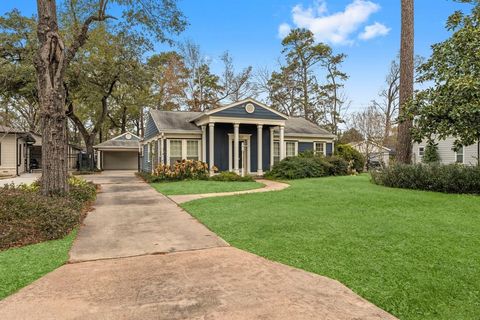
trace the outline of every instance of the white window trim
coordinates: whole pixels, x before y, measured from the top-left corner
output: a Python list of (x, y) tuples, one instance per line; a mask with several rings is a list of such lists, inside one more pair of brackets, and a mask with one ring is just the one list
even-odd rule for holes
[(458, 153), (459, 152), (455, 151), (455, 163), (460, 164), (465, 164), (465, 146), (462, 146), (462, 162), (459, 162), (457, 161), (458, 157)]
[(313, 151), (315, 155), (317, 151), (316, 150), (316, 145), (319, 144), (323, 144), (323, 155), (326, 156), (326, 148), (327, 142), (323, 141), (315, 141), (317, 142), (313, 142)]
[[(295, 152), (294, 156), (298, 156), (298, 141), (296, 140), (285, 140), (284, 143), (285, 157), (286, 155), (286, 148), (287, 142), (290, 143), (295, 143)], [(272, 139), (271, 142), (270, 157), (271, 155), (271, 164), (273, 167), (274, 157), (274, 143), (277, 142), (281, 142), (278, 140)]]
[(197, 145), (198, 147), (198, 159), (201, 160), (202, 146), (201, 139), (186, 139), (168, 138), (170, 139), (166, 139), (166, 164), (168, 165), (172, 164), (170, 162), (170, 142), (173, 141), (181, 141), (181, 156), (182, 160), (186, 160), (187, 158), (187, 141), (198, 141)]
[(418, 149), (418, 155), (420, 159), (424, 159), (423, 158), (424, 155), (421, 155), (420, 150), (422, 147), (423, 149), (423, 153), (425, 153), (425, 146), (419, 146)]

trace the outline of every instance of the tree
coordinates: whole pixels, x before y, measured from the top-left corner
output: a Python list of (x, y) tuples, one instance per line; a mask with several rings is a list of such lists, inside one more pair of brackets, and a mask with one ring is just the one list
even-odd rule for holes
[(65, 94), (64, 79), (66, 71), (79, 50), (87, 40), (90, 28), (92, 24), (114, 18), (108, 14), (111, 4), (117, 3), (123, 10), (123, 20), (116, 25), (126, 32), (137, 25), (136, 32), (144, 31), (154, 35), (159, 42), (167, 40), (165, 32), (178, 32), (184, 30), (185, 22), (182, 15), (178, 10), (174, 0), (164, 0), (160, 1), (148, 0), (141, 1), (129, 0), (87, 0), (79, 2), (74, 0), (65, 1), (67, 10), (71, 10), (72, 36), (64, 38), (60, 32), (57, 11), (57, 2), (53, 0), (37, 0), (38, 21), (37, 26), (38, 48), (35, 60), (35, 65), (37, 76), (37, 85), (42, 125), (42, 170), (41, 189), (43, 194), (48, 195), (55, 193), (62, 193), (68, 191), (67, 147), (67, 125), (65, 109)]
[(293, 29), (282, 41), (283, 48), (282, 52), (286, 57), (286, 62), (288, 71), (293, 73), (295, 81), (297, 82), (300, 89), (298, 100), (297, 102), (301, 108), (305, 118), (317, 123), (324, 115), (324, 110), (319, 109), (319, 87), (314, 72), (314, 67), (326, 59), (331, 55), (331, 49), (328, 45), (321, 43), (315, 44), (314, 36), (312, 32), (306, 29)]
[(37, 41), (35, 31), (35, 19), (22, 16), (18, 10), (13, 10), (0, 19), (0, 103), (5, 111), (1, 118), (5, 121), (4, 125), (14, 126), (28, 131), (39, 132), (39, 127), (40, 113), (38, 109), (38, 98), (33, 60), (37, 46)]
[(235, 71), (232, 57), (227, 50), (220, 57), (221, 62), (222, 60), (224, 66), (223, 71), (219, 79), (219, 91), (218, 91), (215, 103), (217, 104), (220, 102), (225, 100), (231, 102), (238, 101), (248, 97), (252, 97), (255, 92), (254, 84), (251, 80), (252, 76), (252, 68), (250, 65), (237, 74)]
[(292, 67), (287, 66), (281, 68), (279, 72), (272, 72), (269, 79), (266, 84), (269, 99), (273, 108), (290, 116), (296, 116), (304, 114), (300, 106), (299, 99), (301, 92), (301, 88), (297, 85), (297, 81), (295, 77), (295, 73)]
[(362, 134), (356, 129), (355, 128), (351, 128), (342, 133), (338, 142), (341, 144), (347, 144), (356, 142), (360, 142), (364, 140), (364, 138)]
[(396, 152), (396, 160), (400, 163), (411, 164), (412, 146), (412, 139), (411, 130), (413, 125), (412, 120), (403, 116), (408, 104), (413, 97), (414, 75), (414, 0), (401, 0), (401, 39), (400, 62), (400, 75), (399, 104), (400, 108), (399, 112), (402, 119), (398, 126), (398, 132)]
[(331, 132), (336, 135), (338, 134), (338, 128), (339, 124), (344, 122), (344, 114), (349, 105), (349, 104), (345, 95), (341, 93), (341, 90), (344, 86), (344, 82), (348, 79), (348, 75), (339, 69), (340, 66), (346, 58), (346, 54), (340, 54), (336, 55), (332, 54), (330, 49), (330, 52), (324, 60), (322, 64), (327, 72), (327, 83), (320, 87), (324, 94), (323, 102), (326, 108), (325, 113), (325, 118), (324, 122)]
[(440, 157), (438, 151), (438, 144), (433, 141), (428, 141), (428, 142), (425, 148), (424, 153), (422, 160), (425, 163), (437, 163), (440, 161)]
[[(480, 4), (474, 0), (463, 0), (474, 5), (470, 14), (465, 14), (459, 11), (452, 14), (449, 18), (446, 25), (447, 29), (454, 32), (450, 38), (432, 46), (432, 55), (420, 68), (420, 81), (429, 83), (433, 82), (433, 86), (417, 93), (414, 101), (410, 107), (408, 116), (410, 120), (415, 119), (415, 126), (413, 130), (413, 136), (416, 141), (438, 139), (444, 139), (450, 136), (456, 137), (453, 149), (457, 150), (463, 145), (480, 144), (480, 61), (478, 57), (480, 38)], [(477, 162), (480, 166), (480, 149)]]
[(176, 52), (172, 51), (153, 55), (147, 60), (147, 66), (152, 80), (151, 89), (152, 107), (159, 110), (179, 110), (185, 98), (185, 90), (187, 86), (188, 71), (183, 60), (183, 57)]
[(382, 115), (373, 105), (369, 105), (365, 110), (352, 114), (351, 120), (353, 128), (357, 130), (364, 139), (365, 147), (365, 156), (367, 160), (367, 169), (368, 167), (368, 160), (370, 159), (370, 155), (374, 145), (382, 145), (383, 140), (384, 128), (383, 129), (384, 120)]
[[(80, 50), (67, 73), (66, 86), (68, 90), (67, 101), (68, 109), (67, 114), (70, 119), (77, 127), (85, 143), (88, 157), (90, 170), (94, 170), (94, 145), (98, 134), (104, 127), (104, 123), (108, 117), (115, 126), (118, 122), (122, 132), (126, 131), (129, 101), (126, 101), (128, 96), (125, 92), (120, 92), (114, 97), (120, 84), (124, 90), (127, 86), (129, 91), (136, 92), (135, 87), (138, 81), (143, 77), (140, 73), (144, 69), (140, 61), (143, 54), (143, 47), (138, 45), (134, 38), (124, 34), (110, 34), (103, 25), (99, 26), (91, 31), (89, 39)], [(121, 103), (119, 117), (114, 119), (111, 105)]]

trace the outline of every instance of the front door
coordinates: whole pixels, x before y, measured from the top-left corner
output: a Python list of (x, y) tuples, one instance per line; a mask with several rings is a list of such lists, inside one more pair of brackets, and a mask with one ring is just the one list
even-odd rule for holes
[[(239, 173), (242, 175), (248, 174), (246, 161), (243, 161), (247, 158), (248, 150), (248, 144), (246, 140), (241, 140), (240, 138), (239, 143)], [(232, 169), (234, 169), (235, 160), (234, 159), (234, 141), (232, 141), (231, 144), (231, 154), (232, 156), (231, 161), (232, 165)]]

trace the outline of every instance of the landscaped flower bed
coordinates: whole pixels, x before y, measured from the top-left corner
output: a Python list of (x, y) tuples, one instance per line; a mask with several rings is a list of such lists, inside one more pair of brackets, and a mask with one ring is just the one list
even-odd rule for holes
[(18, 186), (8, 185), (0, 188), (0, 250), (51, 240), (63, 238), (77, 226), (85, 215), (87, 205), (96, 198), (96, 186), (79, 178), (69, 177), (70, 190), (68, 194), (49, 197), (43, 196), (39, 191), (39, 184), (35, 183), (29, 186), (23, 185)]

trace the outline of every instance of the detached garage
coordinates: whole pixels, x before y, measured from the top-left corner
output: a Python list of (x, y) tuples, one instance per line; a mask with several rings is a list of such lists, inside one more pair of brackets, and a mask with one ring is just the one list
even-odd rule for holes
[(103, 170), (138, 170), (139, 166), (139, 145), (140, 137), (128, 132), (94, 146), (94, 148), (97, 152), (97, 168)]

